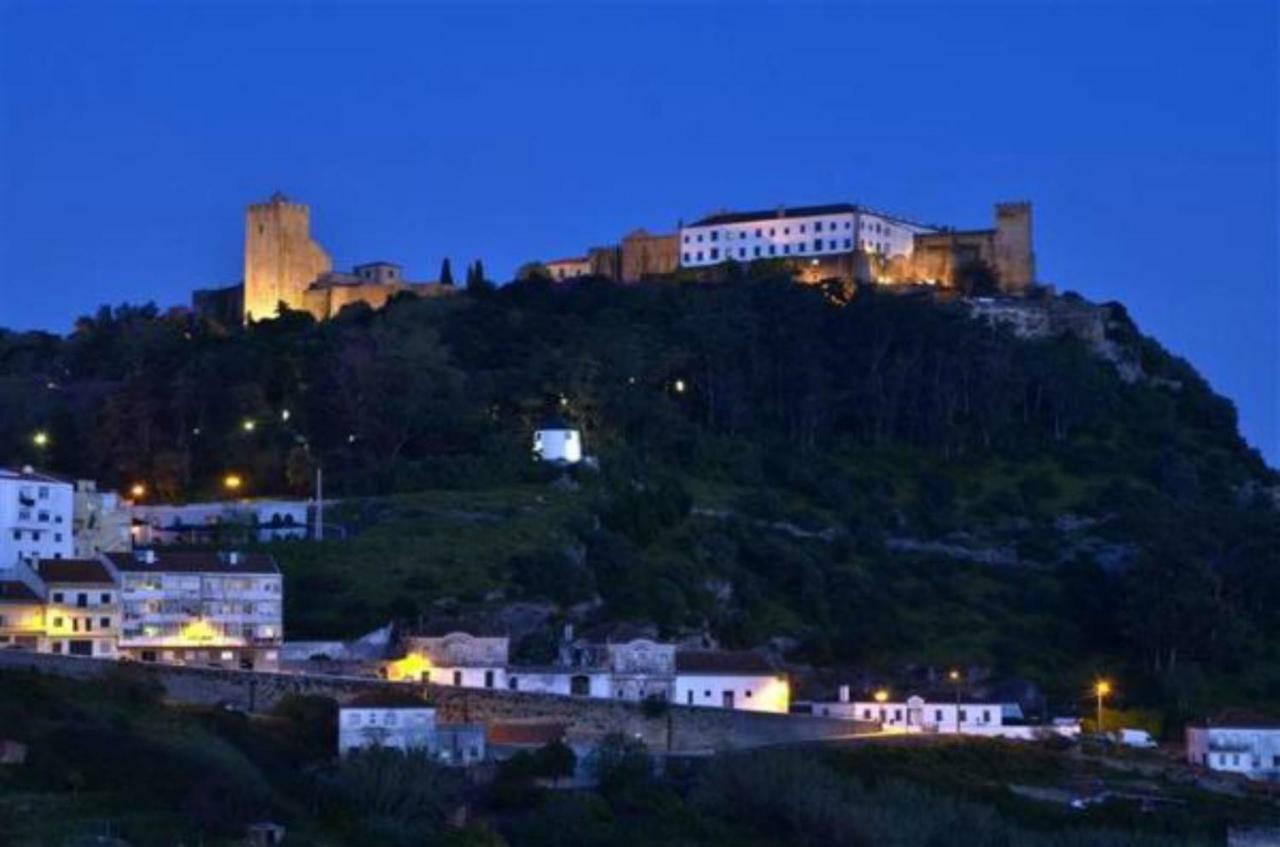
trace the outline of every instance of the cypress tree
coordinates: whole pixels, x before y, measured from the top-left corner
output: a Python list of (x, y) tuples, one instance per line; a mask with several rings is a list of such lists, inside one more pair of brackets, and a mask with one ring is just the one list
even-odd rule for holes
[(446, 257), (443, 261), (439, 280), (441, 284), (452, 286), (454, 283), (452, 275), (450, 259)]

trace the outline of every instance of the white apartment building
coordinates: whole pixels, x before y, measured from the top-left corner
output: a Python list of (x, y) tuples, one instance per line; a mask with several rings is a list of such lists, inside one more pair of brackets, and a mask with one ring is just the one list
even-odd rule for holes
[(122, 617), (118, 647), (121, 656), (132, 660), (249, 669), (278, 669), (283, 633), (283, 591), (281, 573), (272, 557), (259, 553), (172, 552), (142, 549), (131, 554), (104, 554), (119, 574)]
[(0, 469), (0, 571), (21, 562), (31, 563), (46, 558), (70, 558), (74, 555), (73, 532), (73, 485), (68, 481), (34, 471), (29, 465), (18, 470)]
[(36, 573), (44, 586), (43, 595), (45, 603), (45, 632), (48, 651), (53, 653), (114, 659), (120, 630), (120, 610), (118, 577), (105, 559), (44, 559), (37, 564)]
[(936, 231), (932, 228), (852, 204), (845, 203), (747, 212), (729, 212), (710, 215), (680, 229), (680, 266), (694, 268), (711, 266), (730, 260), (742, 262), (764, 259), (818, 258), (859, 252), (887, 257), (912, 255), (915, 234)]
[(1252, 779), (1280, 781), (1280, 721), (1239, 711), (1229, 710), (1221, 714), (1211, 722), (1200, 726), (1188, 726), (1185, 731), (1186, 743), (1187, 763), (1213, 770), (1240, 774)]

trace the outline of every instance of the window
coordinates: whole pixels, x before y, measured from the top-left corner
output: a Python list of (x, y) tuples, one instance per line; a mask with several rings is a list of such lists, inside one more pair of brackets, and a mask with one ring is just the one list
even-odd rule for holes
[(111, 593), (102, 593), (100, 596), (100, 602), (103, 604), (109, 604), (111, 601)]
[(718, 241), (718, 231), (712, 231), (710, 234), (710, 241)]
[(790, 245), (783, 245), (783, 253), (785, 254), (789, 254), (790, 250)]
[(699, 262), (703, 260), (703, 251), (697, 251), (697, 261), (700, 261)]
[(935, 709), (935, 722), (940, 724), (943, 720), (943, 713), (941, 709)]
[(88, 597), (87, 593), (77, 593), (76, 606), (79, 608), (83, 608), (87, 607), (88, 603)]
[(864, 720), (872, 720), (872, 709), (864, 709)]
[(54, 603), (62, 603), (64, 596), (62, 592), (54, 592), (52, 596)]
[(845, 221), (844, 225), (844, 229), (848, 231), (851, 227), (851, 223), (849, 221)]
[(758, 238), (762, 237), (762, 229), (758, 228), (755, 231), (755, 236)]
[(773, 237), (775, 234), (775, 230), (774, 228), (770, 228), (768, 232), (770, 237)]
[(690, 260), (690, 255), (688, 252), (684, 252), (686, 253), (683, 253), (683, 261), (685, 262), (689, 262)]
[(761, 254), (761, 247), (759, 246), (755, 246), (754, 249), (754, 256), (758, 258)]
[(814, 232), (821, 232), (823, 228), (823, 224), (822, 221), (816, 221), (814, 224)]
[(746, 231), (744, 230), (745, 231), (740, 231), (739, 236), (741, 240), (745, 240), (748, 236)]
[(902, 713), (901, 709), (894, 709), (894, 715), (893, 720), (896, 722), (900, 722), (902, 718)]
[(110, 617), (103, 617), (99, 619), (99, 624), (101, 628), (105, 629), (110, 627)]
[(710, 260), (718, 260), (719, 256), (719, 248), (712, 248), (710, 251)]
[(508, 677), (508, 686), (509, 690), (515, 691), (519, 690), (518, 677), (514, 676)]
[(776, 254), (776, 249), (775, 245), (770, 245), (768, 249), (769, 256), (772, 256)]
[(485, 688), (494, 688), (494, 672), (491, 670), (486, 670), (484, 676), (484, 684)]
[(687, 244), (690, 243), (690, 236), (686, 234), (686, 235), (683, 236), (683, 243)]
[(54, 537), (56, 542), (61, 542), (63, 538), (62, 533), (55, 533)]
[(990, 711), (983, 709), (983, 723), (989, 723), (991, 719), (990, 718)]
[(39, 511), (37, 519), (40, 522), (49, 522), (49, 513), (46, 511)]
[(700, 233), (697, 236), (697, 242), (701, 243), (703, 240), (703, 235), (704, 234)]
[(834, 239), (828, 241), (828, 249), (833, 250), (837, 249), (837, 241)]
[(959, 721), (963, 722), (967, 721), (967, 709), (959, 709)]
[(799, 231), (801, 234), (805, 233), (806, 229), (806, 225), (802, 224), (799, 227)]
[(93, 621), (91, 617), (85, 617), (84, 620), (84, 626), (85, 632), (91, 632), (93, 629)]
[(688, 690), (686, 700), (687, 704), (692, 705), (694, 700), (694, 693), (692, 690)]
[(38, 498), (43, 500), (47, 500), (49, 496), (49, 490), (47, 486), (43, 486), (38, 489)]
[(738, 252), (739, 256), (739, 258), (745, 258), (746, 254), (746, 249), (744, 248), (739, 248)]
[(461, 686), (463, 677), (462, 672), (455, 670), (453, 673), (453, 686)]
[(731, 690), (722, 691), (722, 708), (733, 709), (734, 707), (734, 692)]
[(852, 243), (851, 239), (846, 238), (844, 241), (844, 249), (851, 249)]
[(63, 617), (55, 617), (53, 620), (53, 626), (56, 628), (63, 628)]
[(784, 235), (789, 235), (790, 233), (790, 228), (788, 227), (784, 227), (783, 231)]
[(821, 251), (823, 248), (823, 243), (822, 239), (815, 239), (814, 244), (814, 251)]

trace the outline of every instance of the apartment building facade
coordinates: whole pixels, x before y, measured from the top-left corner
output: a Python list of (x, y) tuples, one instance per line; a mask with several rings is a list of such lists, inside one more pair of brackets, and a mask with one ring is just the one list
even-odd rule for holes
[(114, 659), (120, 630), (120, 607), (117, 577), (107, 562), (101, 559), (44, 559), (37, 564), (36, 573), (43, 585), (46, 649), (52, 653)]
[(18, 469), (0, 469), (0, 571), (20, 563), (30, 564), (44, 558), (71, 558), (74, 554), (73, 531), (73, 484), (69, 481), (35, 471), (31, 466)]

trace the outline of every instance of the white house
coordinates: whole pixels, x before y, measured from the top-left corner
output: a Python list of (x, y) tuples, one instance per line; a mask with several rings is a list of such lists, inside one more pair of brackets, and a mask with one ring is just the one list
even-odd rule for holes
[(675, 658), (674, 702), (685, 705), (705, 706), (752, 711), (787, 713), (790, 705), (790, 691), (786, 675), (778, 672), (761, 656), (755, 653), (711, 650), (677, 650)]
[(915, 234), (935, 231), (929, 227), (852, 204), (836, 204), (744, 212), (714, 213), (680, 229), (680, 266), (685, 267), (706, 267), (730, 260), (741, 262), (763, 259), (816, 258), (859, 252), (887, 257), (912, 255)]
[(0, 469), (0, 570), (21, 562), (31, 563), (44, 558), (71, 558), (74, 554), (73, 531), (73, 487), (71, 482), (34, 471), (29, 465), (18, 470)]
[(548, 462), (563, 464), (576, 464), (582, 460), (583, 453), (581, 432), (574, 426), (558, 418), (552, 418), (543, 421), (535, 431), (533, 438), (533, 452), (536, 458)]
[(928, 699), (919, 695), (912, 695), (903, 700), (880, 699), (864, 700), (850, 700), (848, 686), (841, 686), (839, 701), (813, 704), (813, 714), (855, 720), (880, 722), (885, 730), (909, 733), (957, 734), (1030, 739), (1035, 737), (1036, 727), (1020, 724), (1023, 714), (1019, 704), (962, 699), (957, 703), (956, 698), (940, 695)]
[(1280, 781), (1280, 720), (1273, 719), (1237, 710), (1226, 710), (1207, 724), (1186, 727), (1186, 754), (1188, 763), (1213, 770), (1241, 774), (1252, 779)]
[(163, 545), (178, 543), (220, 543), (226, 536), (239, 534), (260, 542), (308, 538), (309, 502), (305, 500), (244, 500), (240, 501), (217, 501), (176, 505), (134, 505), (131, 510), (134, 523), (134, 543), (140, 546)]
[(120, 576), (121, 626), (118, 647), (121, 656), (134, 660), (251, 669), (277, 669), (283, 634), (283, 585), (279, 570), (272, 556), (259, 553), (137, 550), (133, 553), (103, 554)]
[(448, 621), (436, 624), (404, 639), (406, 657), (388, 664), (388, 678), (394, 680), (409, 680), (472, 688), (505, 688), (509, 653), (509, 638), (474, 626), (468, 627), (482, 634), (475, 635), (461, 628), (457, 622)]
[(589, 275), (591, 271), (589, 257), (585, 256), (572, 257), (550, 260), (543, 263), (554, 281), (561, 281)]
[(15, 647), (28, 650), (43, 650), (47, 645), (45, 638), (45, 613), (43, 597), (43, 587), (30, 568), (21, 563), (6, 569), (0, 569), (0, 649)]
[(393, 748), (406, 751), (417, 750), (434, 753), (437, 745), (436, 710), (417, 698), (398, 692), (373, 691), (358, 696), (339, 708), (338, 746), (340, 755), (346, 755), (352, 750), (373, 747)]
[(120, 607), (118, 577), (107, 560), (90, 558), (86, 559), (42, 559), (35, 569), (44, 586), (46, 635), (48, 652), (103, 658), (115, 658), (120, 628)]

